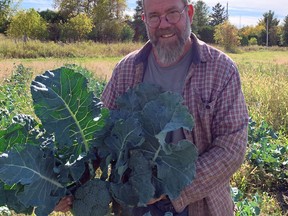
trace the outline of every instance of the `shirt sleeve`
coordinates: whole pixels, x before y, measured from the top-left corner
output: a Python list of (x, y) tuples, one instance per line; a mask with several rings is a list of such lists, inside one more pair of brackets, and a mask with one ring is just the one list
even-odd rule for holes
[(101, 101), (103, 102), (104, 106), (110, 109), (115, 109), (116, 107), (116, 103), (115, 103), (117, 96), (118, 98), (117, 87), (117, 74), (119, 69), (116, 64), (116, 66), (112, 74), (112, 76), (111, 78), (105, 87), (103, 92), (101, 95)]
[(172, 201), (174, 207), (177, 212), (181, 212), (189, 204), (207, 197), (214, 190), (221, 185), (229, 183), (230, 177), (235, 173), (242, 163), (245, 156), (247, 141), (247, 137), (248, 114), (246, 105), (242, 91), (239, 74), (234, 65), (229, 69), (232, 75), (231, 75), (219, 95), (215, 107), (214, 115), (211, 127), (212, 135), (212, 143), (211, 148), (200, 155), (196, 163), (196, 177), (193, 182), (182, 191), (179, 197)]

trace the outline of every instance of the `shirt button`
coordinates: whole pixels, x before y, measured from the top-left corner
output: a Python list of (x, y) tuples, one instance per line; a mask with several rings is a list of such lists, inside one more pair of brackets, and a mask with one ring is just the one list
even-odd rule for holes
[(205, 107), (206, 109), (210, 109), (212, 107), (210, 105), (206, 105)]

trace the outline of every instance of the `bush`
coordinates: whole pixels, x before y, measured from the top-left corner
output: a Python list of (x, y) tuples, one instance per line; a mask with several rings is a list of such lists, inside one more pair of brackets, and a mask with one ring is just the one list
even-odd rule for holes
[(257, 45), (258, 43), (257, 39), (255, 37), (251, 37), (253, 38), (250, 38), (249, 42), (248, 42), (250, 46)]

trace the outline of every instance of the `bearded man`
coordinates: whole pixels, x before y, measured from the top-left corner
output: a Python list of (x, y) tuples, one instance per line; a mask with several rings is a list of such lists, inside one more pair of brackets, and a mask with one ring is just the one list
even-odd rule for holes
[[(194, 118), (195, 125), (192, 131), (181, 129), (169, 133), (166, 138), (167, 142), (176, 143), (180, 140), (187, 139), (196, 145), (199, 155), (196, 164), (196, 176), (190, 185), (186, 186), (177, 199), (171, 200), (164, 194), (159, 197), (155, 197), (148, 202), (146, 207), (135, 207), (132, 215), (141, 216), (149, 212), (153, 216), (162, 216), (167, 212), (179, 216), (234, 216), (234, 206), (231, 196), (229, 180), (243, 162), (246, 150), (248, 117), (247, 109), (241, 88), (240, 78), (236, 65), (227, 55), (199, 40), (191, 31), (191, 25), (193, 20), (194, 10), (193, 5), (186, 0), (142, 0), (143, 8), (143, 16), (149, 40), (141, 49), (133, 52), (122, 59), (115, 67), (113, 74), (102, 95), (103, 104), (110, 109), (117, 109), (115, 100), (130, 88), (142, 82), (161, 86), (163, 90), (175, 92), (181, 94), (187, 107)], [(73, 202), (69, 199), (65, 206), (62, 201), (57, 207), (58, 210), (69, 209), (67, 205)]]

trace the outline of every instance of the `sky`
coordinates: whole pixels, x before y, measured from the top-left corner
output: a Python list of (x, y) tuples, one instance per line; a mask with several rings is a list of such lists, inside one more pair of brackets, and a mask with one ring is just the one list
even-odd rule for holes
[[(252, 25), (253, 26), (257, 25), (258, 21), (263, 18), (263, 14), (270, 10), (274, 12), (275, 18), (279, 19), (282, 24), (284, 19), (288, 15), (288, 11), (287, 0), (229, 0), (231, 1), (223, 0), (204, 0), (204, 1), (212, 12), (212, 7), (219, 3), (226, 8), (228, 2), (229, 21), (234, 25), (239, 28)], [(31, 8), (35, 8), (36, 10), (40, 10), (53, 9), (53, 0), (22, 0), (21, 7), (25, 9)], [(136, 0), (126, 0), (128, 7), (127, 14), (133, 14), (134, 10), (136, 6)]]

